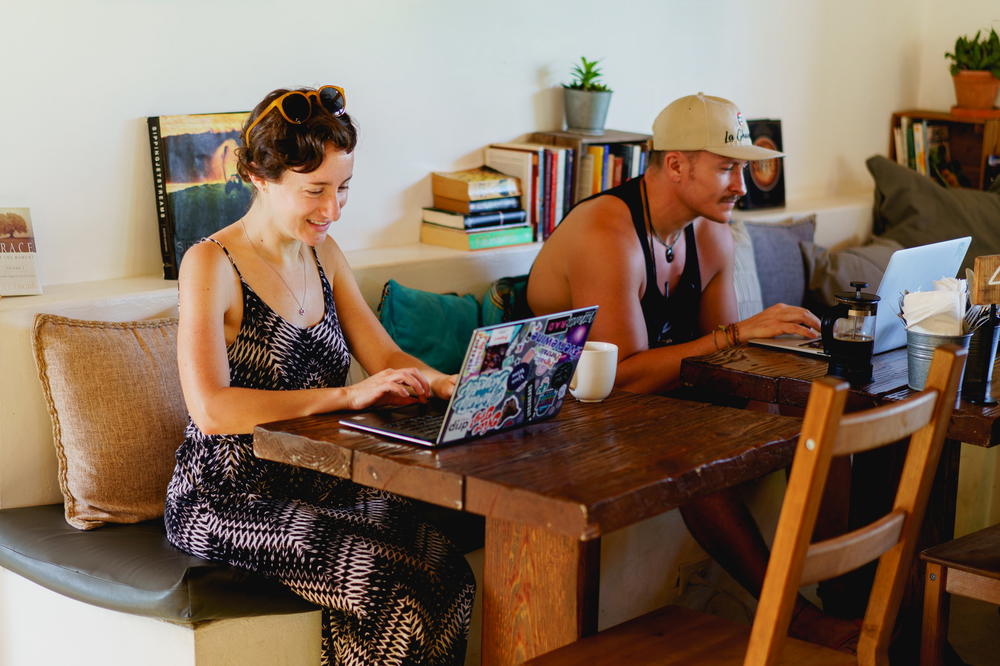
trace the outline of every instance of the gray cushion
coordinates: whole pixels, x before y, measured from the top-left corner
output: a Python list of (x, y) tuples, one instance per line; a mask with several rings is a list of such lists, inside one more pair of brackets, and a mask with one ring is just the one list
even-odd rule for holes
[(834, 252), (809, 242), (800, 243), (808, 277), (806, 303), (814, 307), (818, 305), (828, 307), (836, 305), (834, 293), (852, 290), (849, 284), (853, 281), (860, 281), (869, 283), (868, 291), (875, 293), (893, 252), (902, 248), (901, 244), (889, 238), (875, 238), (867, 245), (848, 248)]
[(165, 538), (162, 521), (154, 520), (129, 525), (111, 524), (99, 530), (81, 532), (65, 522), (63, 505), (56, 505), (0, 510), (0, 565), (42, 586), (71, 598), (112, 610), (184, 623), (216, 619), (309, 611), (316, 608), (278, 583), (234, 568), (188, 555), (173, 547)]
[(799, 242), (813, 242), (815, 230), (815, 215), (811, 215), (778, 223), (754, 222), (744, 222), (751, 239), (761, 292), (761, 301), (764, 309), (779, 302), (798, 306), (803, 303), (807, 276)]
[(881, 156), (873, 156), (865, 162), (875, 181), (874, 231), (877, 235), (897, 241), (905, 247), (912, 247), (970, 235), (972, 242), (962, 267), (972, 268), (976, 256), (1000, 253), (1000, 195), (993, 192), (943, 187), (931, 179)]

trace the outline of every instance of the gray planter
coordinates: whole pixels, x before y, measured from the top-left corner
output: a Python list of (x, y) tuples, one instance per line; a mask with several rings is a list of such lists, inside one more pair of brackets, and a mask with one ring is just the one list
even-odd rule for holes
[(605, 123), (612, 92), (597, 92), (563, 88), (564, 96), (564, 107), (568, 131), (590, 135), (603, 135)]

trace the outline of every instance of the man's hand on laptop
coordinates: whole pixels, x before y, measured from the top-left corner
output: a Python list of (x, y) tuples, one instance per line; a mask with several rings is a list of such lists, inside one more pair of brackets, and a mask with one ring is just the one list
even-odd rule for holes
[(756, 315), (737, 323), (740, 341), (745, 341), (756, 338), (771, 338), (781, 335), (799, 335), (805, 338), (814, 338), (818, 337), (821, 324), (818, 318), (805, 308), (780, 303), (771, 306)]

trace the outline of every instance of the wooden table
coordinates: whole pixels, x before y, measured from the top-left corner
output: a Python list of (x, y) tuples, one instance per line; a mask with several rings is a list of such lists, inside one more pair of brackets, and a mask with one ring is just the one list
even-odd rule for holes
[[(685, 386), (706, 388), (714, 393), (788, 406), (805, 407), (811, 381), (827, 374), (827, 360), (798, 354), (751, 346), (740, 346), (705, 356), (683, 359), (681, 371), (681, 381)], [(908, 397), (913, 393), (907, 386), (906, 350), (904, 348), (873, 356), (873, 380), (870, 384), (852, 389), (848, 409), (865, 408)], [(960, 400), (952, 417), (947, 435), (948, 439), (990, 448), (1000, 443), (1000, 405), (982, 406)], [(1000, 369), (995, 369), (994, 376), (1000, 378)]]
[(409, 497), (486, 516), (484, 581), (483, 664), (515, 664), (596, 631), (600, 536), (678, 506), (695, 497), (757, 478), (790, 463), (801, 423), (800, 419), (617, 391), (602, 403), (585, 405), (569, 399), (557, 419), (436, 451), (392, 442), (337, 426), (337, 415), (327, 414), (261, 425), (255, 431), (255, 453), (262, 458), (302, 466)]

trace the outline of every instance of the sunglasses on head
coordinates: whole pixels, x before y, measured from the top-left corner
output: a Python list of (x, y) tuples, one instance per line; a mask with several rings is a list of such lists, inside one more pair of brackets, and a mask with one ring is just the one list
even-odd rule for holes
[(313, 100), (331, 115), (336, 117), (344, 114), (346, 110), (346, 99), (344, 91), (341, 87), (332, 85), (324, 85), (315, 90), (303, 92), (299, 91), (290, 91), (281, 95), (270, 103), (249, 126), (245, 133), (245, 140), (248, 148), (250, 144), (250, 133), (256, 125), (274, 109), (278, 110), (286, 121), (292, 124), (302, 124), (312, 116)]

